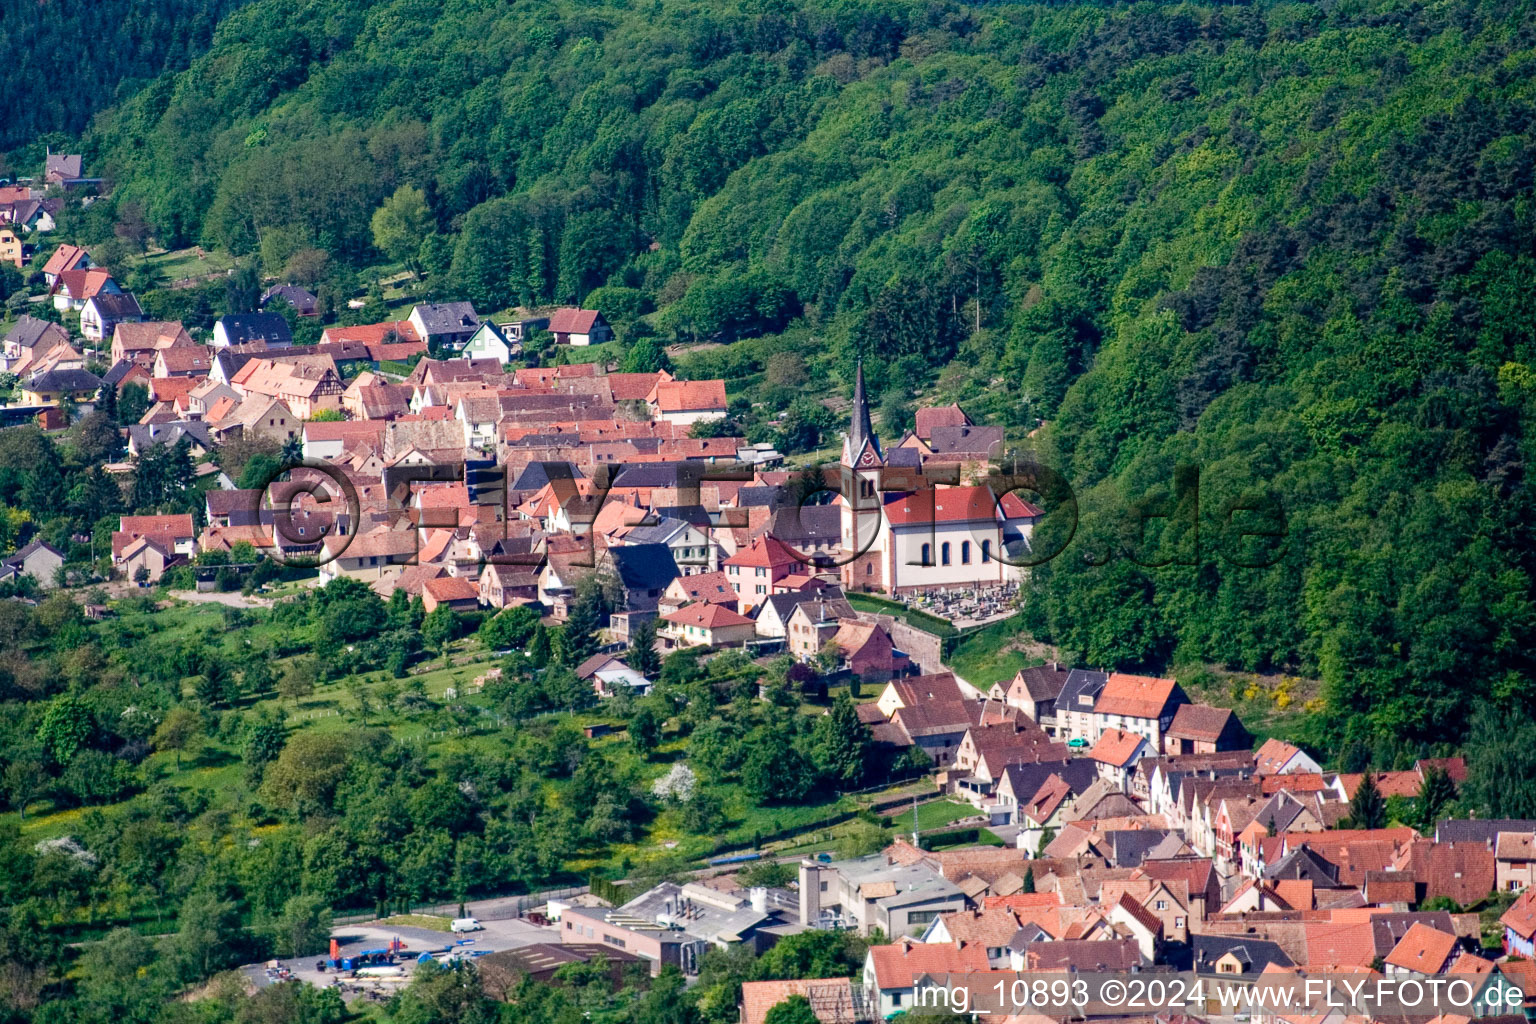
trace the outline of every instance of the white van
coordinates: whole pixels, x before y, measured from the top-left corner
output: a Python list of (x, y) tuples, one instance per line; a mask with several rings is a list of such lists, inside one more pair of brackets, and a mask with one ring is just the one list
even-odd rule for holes
[(452, 920), (450, 926), (451, 931), (455, 933), (473, 932), (474, 931), (483, 930), (483, 926), (474, 917), (466, 917)]

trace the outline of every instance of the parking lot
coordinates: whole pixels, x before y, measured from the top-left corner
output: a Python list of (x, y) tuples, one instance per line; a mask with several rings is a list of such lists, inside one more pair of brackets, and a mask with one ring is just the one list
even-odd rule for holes
[[(343, 957), (368, 949), (389, 948), (397, 938), (402, 946), (396, 960), (404, 969), (400, 978), (352, 979), (343, 972), (316, 969), (316, 963), (326, 958), (322, 955), (282, 961), (282, 965), (292, 978), (318, 986), (343, 985), (386, 994), (408, 981), (420, 954), (450, 950), (467, 958), (543, 942), (559, 942), (559, 929), (536, 925), (522, 919), (482, 920), (482, 930), (458, 934), (417, 927), (387, 925), (377, 922), (340, 925), (331, 931)], [(247, 965), (243, 972), (258, 986), (272, 983), (275, 979), (264, 964)]]

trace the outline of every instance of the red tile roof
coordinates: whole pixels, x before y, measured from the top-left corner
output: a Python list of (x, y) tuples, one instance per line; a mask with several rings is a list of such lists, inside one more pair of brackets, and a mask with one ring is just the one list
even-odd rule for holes
[(1256, 774), (1263, 775), (1278, 773), (1285, 763), (1300, 752), (1299, 748), (1276, 738), (1265, 740), (1256, 753)]
[(590, 333), (599, 315), (599, 311), (574, 308), (563, 308), (555, 311), (551, 316), (547, 329), (552, 333), (565, 333), (586, 334)]
[(1150, 719), (1159, 717), (1165, 710), (1177, 686), (1173, 679), (1132, 675), (1117, 672), (1110, 674), (1094, 708), (1095, 715), (1117, 715)]
[(892, 525), (920, 525), (943, 522), (994, 521), (999, 518), (1018, 519), (1042, 515), (1041, 511), (1010, 492), (998, 498), (990, 488), (983, 486), (958, 486), (933, 488), (895, 497), (884, 505), (885, 516)]
[(328, 441), (339, 440), (344, 441), (367, 440), (382, 443), (387, 426), (385, 422), (377, 420), (362, 420), (358, 421), (316, 421), (306, 422), (303, 427), (305, 439), (309, 441)]
[(43, 268), (43, 272), (48, 275), (56, 275), (75, 268), (88, 254), (84, 248), (66, 244), (60, 246), (53, 254)]
[(201, 377), (182, 376), (178, 377), (161, 377), (153, 378), (148, 382), (154, 401), (174, 401), (185, 396), (207, 378)]
[(120, 518), (120, 532), (136, 534), (166, 533), (179, 538), (190, 538), (196, 535), (191, 514), (166, 514), (162, 515), (125, 515)]
[(770, 535), (760, 536), (749, 548), (738, 552), (725, 560), (724, 565), (777, 568), (802, 564), (800, 559), (787, 545)]
[(1298, 773), (1266, 776), (1261, 779), (1261, 792), (1265, 795), (1271, 795), (1282, 790), (1294, 793), (1322, 792), (1331, 788), (1328, 779), (1319, 773)]
[(1499, 919), (1501, 924), (1524, 939), (1531, 939), (1536, 936), (1536, 891), (1526, 890)]
[(946, 406), (918, 408), (915, 413), (915, 434), (922, 439), (930, 437), (935, 427), (957, 427), (971, 425), (972, 421), (958, 404), (951, 404)]
[(696, 626), (709, 629), (752, 624), (753, 620), (722, 605), (705, 602), (701, 602), (688, 605), (663, 617), (666, 621), (685, 626)]
[(1088, 755), (1093, 760), (1123, 768), (1127, 765), (1140, 745), (1146, 741), (1141, 735), (1112, 728), (1103, 733)]
[(763, 1024), (770, 1009), (795, 995), (806, 996), (818, 1018), (825, 1024), (855, 1020), (856, 1012), (852, 983), (846, 978), (803, 980), (776, 980), (744, 982), (741, 987), (741, 1024)]
[[(1392, 771), (1372, 773), (1378, 790), (1383, 798), (1394, 796), (1409, 798), (1416, 798), (1423, 780), (1417, 771), (1408, 771)], [(1359, 773), (1341, 773), (1339, 777), (1346, 800), (1352, 800), (1363, 780), (1364, 775)]]
[(1303, 928), (1306, 945), (1306, 965), (1314, 970), (1344, 966), (1369, 967), (1376, 955), (1373, 929), (1369, 921), (1337, 924), (1331, 922), (1307, 923)]
[(438, 603), (473, 600), (478, 602), (479, 590), (474, 581), (461, 577), (440, 577), (427, 581), (423, 586), (423, 590), (431, 595)]
[(658, 382), (674, 379), (669, 374), (663, 371), (658, 373), (610, 373), (606, 378), (614, 401), (644, 401)]
[(66, 291), (71, 300), (78, 301), (88, 300), (100, 293), (107, 283), (112, 281), (111, 275), (106, 269), (95, 268), (91, 269), (74, 269), (60, 272), (55, 283), (54, 291)]
[(1439, 931), (1420, 922), (1415, 922), (1391, 951), (1384, 958), (1384, 963), (1422, 974), (1438, 974), (1456, 945), (1456, 936)]
[(1208, 742), (1217, 742), (1233, 717), (1233, 712), (1229, 709), (1197, 704), (1185, 704), (1179, 706), (1168, 731), (1168, 736)]
[(989, 966), (984, 948), (976, 945), (961, 943), (923, 943), (910, 940), (905, 940), (889, 945), (871, 946), (868, 952), (873, 964), (876, 987), (883, 989), (913, 988), (916, 978), (923, 974), (965, 973), (986, 971)]
[(367, 325), (327, 327), (322, 333), (322, 343), (354, 342), (366, 345), (376, 345), (384, 343), (390, 333), (396, 334), (399, 343), (410, 342), (419, 345), (421, 341), (413, 325), (407, 320), (381, 322)]
[(677, 577), (675, 582), (682, 589), (690, 600), (726, 604), (736, 604), (737, 597), (726, 575), (722, 570)]
[(724, 380), (698, 381), (658, 381), (647, 398), (661, 413), (678, 412), (695, 412), (724, 410), (728, 407)]

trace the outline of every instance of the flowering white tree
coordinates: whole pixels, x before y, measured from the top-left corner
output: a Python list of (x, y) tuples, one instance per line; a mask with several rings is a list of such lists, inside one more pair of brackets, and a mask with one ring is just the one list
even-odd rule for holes
[(693, 798), (697, 783), (696, 774), (685, 764), (679, 763), (674, 765), (667, 774), (657, 779), (652, 788), (653, 795), (660, 799), (674, 801), (678, 803), (687, 803)]

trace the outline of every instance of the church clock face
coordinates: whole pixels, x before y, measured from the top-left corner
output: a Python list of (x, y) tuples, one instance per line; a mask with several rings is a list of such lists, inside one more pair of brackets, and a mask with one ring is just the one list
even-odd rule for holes
[(876, 462), (876, 458), (873, 451), (866, 449), (860, 460), (861, 465), (866, 466), (873, 466)]

